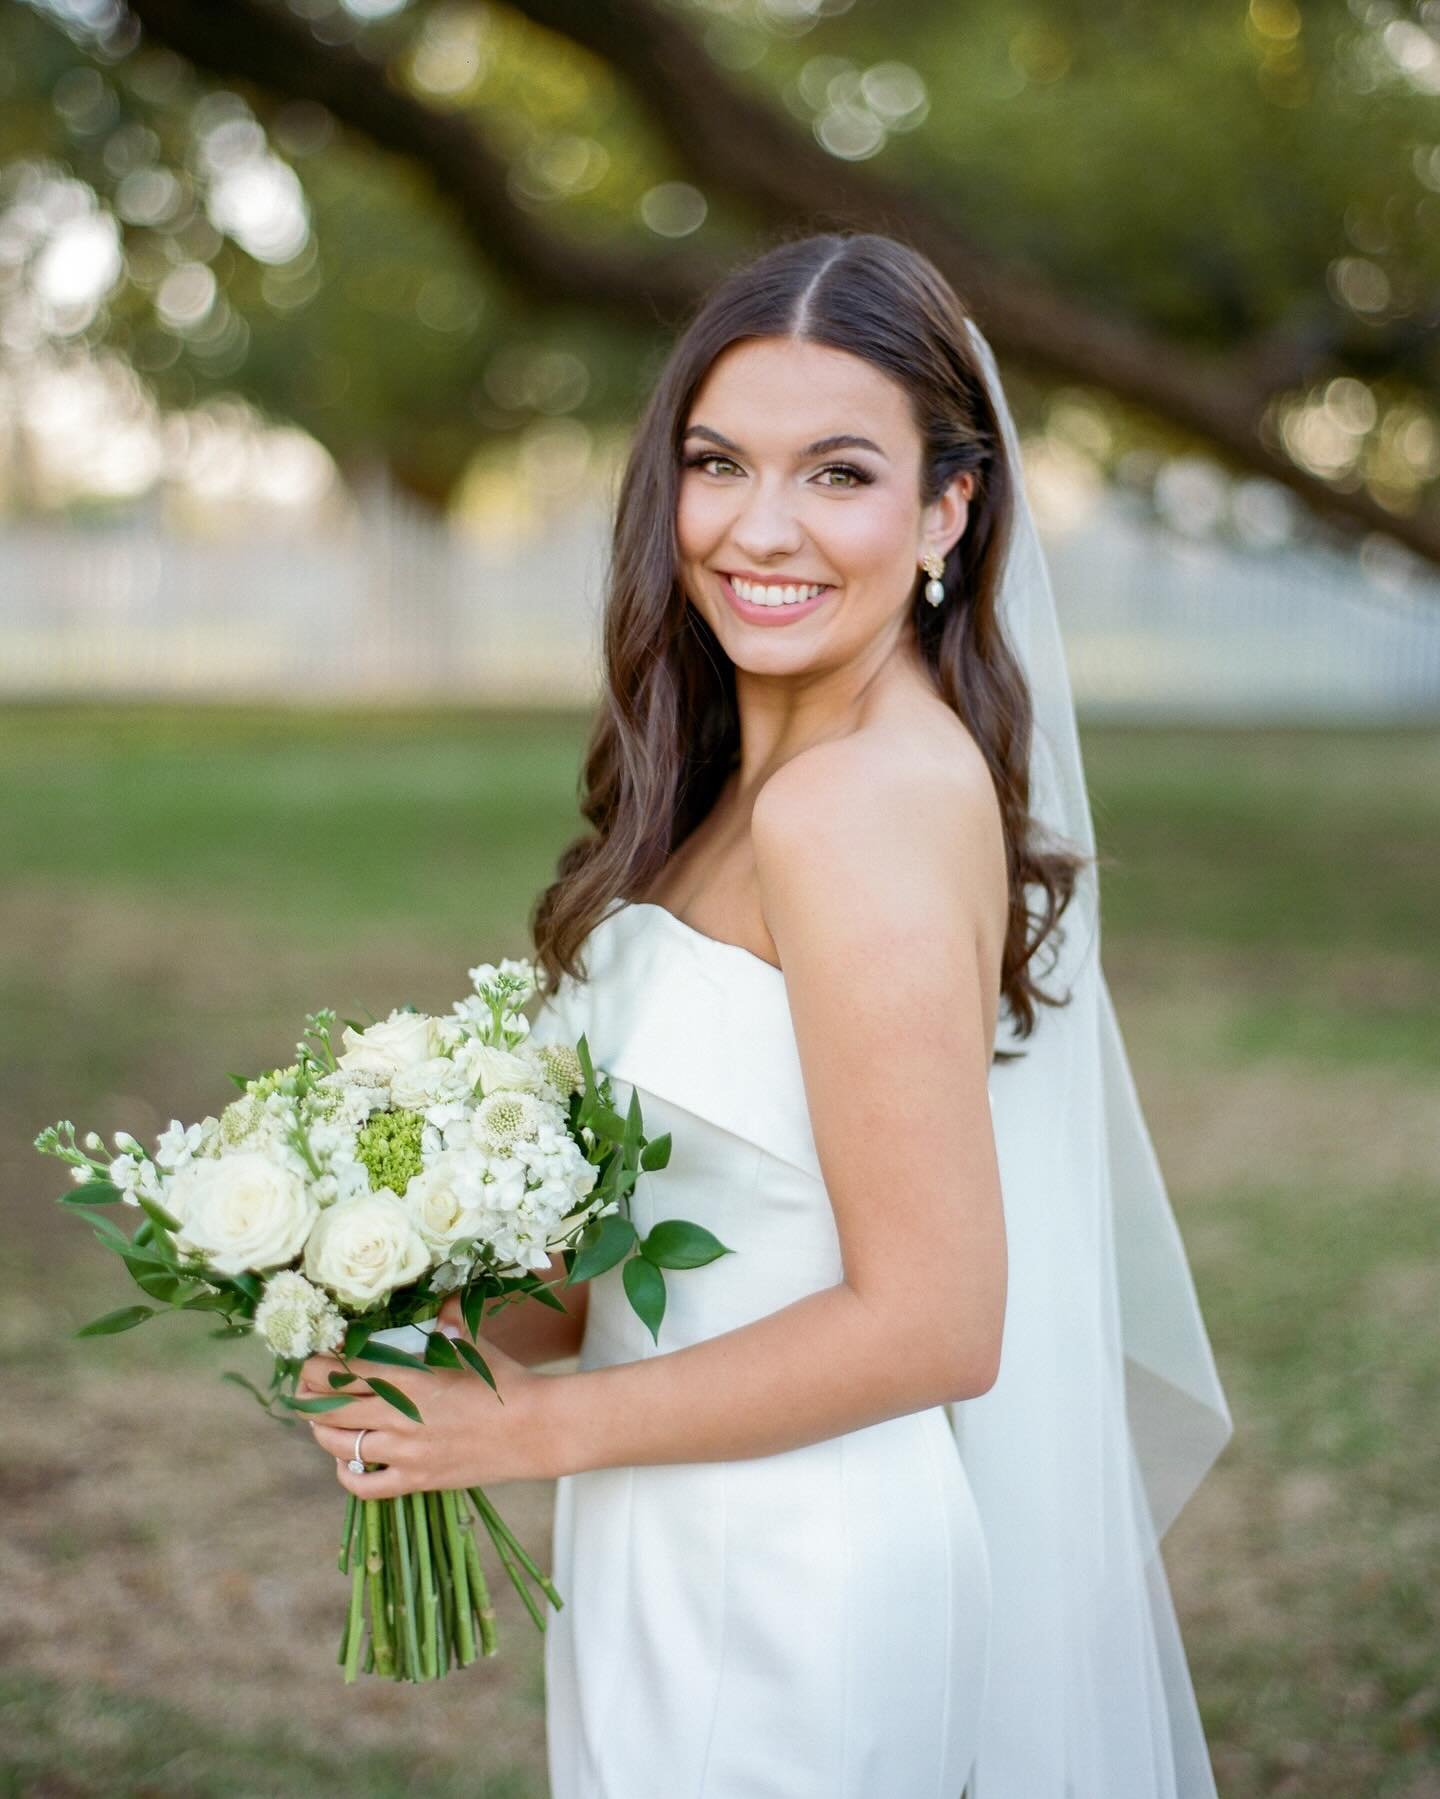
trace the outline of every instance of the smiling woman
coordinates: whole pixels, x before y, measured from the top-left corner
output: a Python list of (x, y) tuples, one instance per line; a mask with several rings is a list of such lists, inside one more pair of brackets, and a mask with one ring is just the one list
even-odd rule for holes
[[(687, 590), (733, 661), (745, 664), (728, 627), (733, 618), (757, 626), (791, 625), (824, 611), (831, 654), (847, 655), (862, 640), (889, 645), (896, 640), (913, 584), (915, 499), (921, 488), (921, 442), (903, 391), (882, 372), (846, 351), (784, 338), (737, 342), (718, 357), (691, 405), (696, 416), (744, 421), (748, 449), (711, 424), (690, 422), (684, 436), (719, 444), (727, 454), (705, 451), (684, 458), (677, 519), (680, 558)], [(936, 520), (944, 537), (963, 530), (978, 478), (972, 470), (957, 477)], [(831, 410), (868, 420), (881, 439), (837, 430), (792, 449), (807, 420)], [(841, 448), (861, 453), (854, 463), (829, 460)], [(810, 656), (814, 639), (808, 635), (794, 654)]]
[(551, 1799), (1018, 1799), (1213, 1799), (1214, 1786), (1156, 1544), (1228, 1432), (1228, 1417), (1099, 971), (1094, 844), (1054, 603), (1021, 481), (1018, 447), (990, 350), (932, 264), (894, 239), (864, 235), (808, 238), (776, 248), (709, 295), (661, 371), (621, 485), (605, 623), (606, 687), (584, 772), (588, 835), (568, 848), (533, 920), (548, 993), (533, 1032), (578, 1039), (676, 1146), (666, 1167), (640, 1174), (631, 1201), (637, 1230), (684, 1214), (732, 1248), (667, 1310), (665, 1352), (635, 1321), (618, 1267), (590, 1280), (574, 1371), (540, 1376), (518, 1359), (496, 1358), (501, 1398), (408, 1445), (413, 1464), (492, 1477), (556, 1474), (555, 1578), (568, 1603), (546, 1628), (546, 1709)]

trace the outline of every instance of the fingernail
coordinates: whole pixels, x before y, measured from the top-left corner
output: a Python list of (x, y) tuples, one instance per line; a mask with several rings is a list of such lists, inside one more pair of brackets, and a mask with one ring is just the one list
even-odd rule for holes
[(450, 1339), (459, 1339), (462, 1335), (461, 1329), (452, 1323), (446, 1322), (439, 1326), (440, 1333)]

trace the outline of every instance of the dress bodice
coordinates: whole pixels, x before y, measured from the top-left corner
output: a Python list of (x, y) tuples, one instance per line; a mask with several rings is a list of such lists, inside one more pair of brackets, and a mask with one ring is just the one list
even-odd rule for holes
[(577, 984), (564, 976), (535, 1022), (537, 1038), (553, 1030), (572, 1041), (585, 1033), (596, 1070), (611, 1074), (617, 1109), (623, 1114), (637, 1090), (647, 1138), (672, 1133), (671, 1158), (664, 1169), (640, 1172), (630, 1212), (642, 1237), (661, 1218), (678, 1217), (706, 1227), (733, 1252), (699, 1269), (666, 1272), (667, 1304), (657, 1346), (628, 1303), (618, 1265), (591, 1282), (581, 1366), (628, 1360), (684, 1346), (749, 1322), (843, 1278), (838, 1237), (813, 1138), (783, 972), (743, 947), (705, 936), (657, 904), (631, 902), (603, 916), (581, 950), (589, 979)]
[(784, 973), (746, 948), (704, 935), (656, 903), (626, 902), (604, 915), (581, 948), (588, 979), (579, 984), (564, 976), (535, 1022), (537, 1038), (554, 1031), (572, 1041), (585, 1033), (594, 1065), (612, 1076), (617, 1109), (624, 1115), (632, 1088), (638, 1091), (647, 1138), (672, 1133), (671, 1157), (665, 1169), (640, 1173), (631, 1202), (632, 1217), (642, 1237), (659, 1218), (678, 1217), (708, 1228), (733, 1252), (697, 1270), (667, 1272), (667, 1308), (657, 1348), (624, 1294), (619, 1266), (592, 1281), (580, 1365), (598, 1365), (685, 1346), (754, 1320), (844, 1278), (840, 1244), (812, 1128)]

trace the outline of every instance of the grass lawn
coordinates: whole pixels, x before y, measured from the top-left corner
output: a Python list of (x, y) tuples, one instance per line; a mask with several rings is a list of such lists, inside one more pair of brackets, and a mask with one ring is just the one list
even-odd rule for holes
[[(355, 1795), (359, 1799), (543, 1799), (543, 1698), (539, 1639), (501, 1580), (502, 1659), (427, 1689), (343, 1688), (333, 1664), (346, 1584), (333, 1566), (341, 1493), (303, 1429), (281, 1430), (217, 1376), (225, 1366), (257, 1371), (260, 1357), (171, 1318), (119, 1338), (74, 1343), (75, 1325), (133, 1297), (120, 1272), (54, 1204), (64, 1173), (30, 1148), (35, 1130), (57, 1118), (143, 1136), (226, 1103), (224, 1072), (286, 1060), (309, 1008), (382, 1014), (397, 1003), (446, 1007), (476, 959), (526, 953), (528, 907), (572, 831), (583, 719), (426, 711), (370, 714), (135, 707), (13, 707), (0, 721), (0, 1186), (16, 1230), (0, 1348), (10, 1410), (0, 1545), (0, 1791), (36, 1795)], [(1234, 1442), (1166, 1540), (1167, 1561), (1223, 1799), (1433, 1799), (1440, 1794), (1440, 1208), (1440, 946), (1440, 740), (1435, 733), (1090, 729), (1083, 742), (1103, 854), (1105, 966), (1237, 1423)], [(507, 1517), (544, 1552), (550, 1489), (521, 1482), (498, 1494)]]

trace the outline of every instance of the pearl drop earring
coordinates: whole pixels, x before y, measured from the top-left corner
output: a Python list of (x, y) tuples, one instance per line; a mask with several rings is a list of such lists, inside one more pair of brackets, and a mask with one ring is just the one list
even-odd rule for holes
[(945, 598), (945, 590), (942, 579), (944, 568), (944, 558), (937, 553), (928, 553), (921, 558), (921, 564), (928, 577), (924, 591), (925, 597), (932, 606), (938, 606)]

